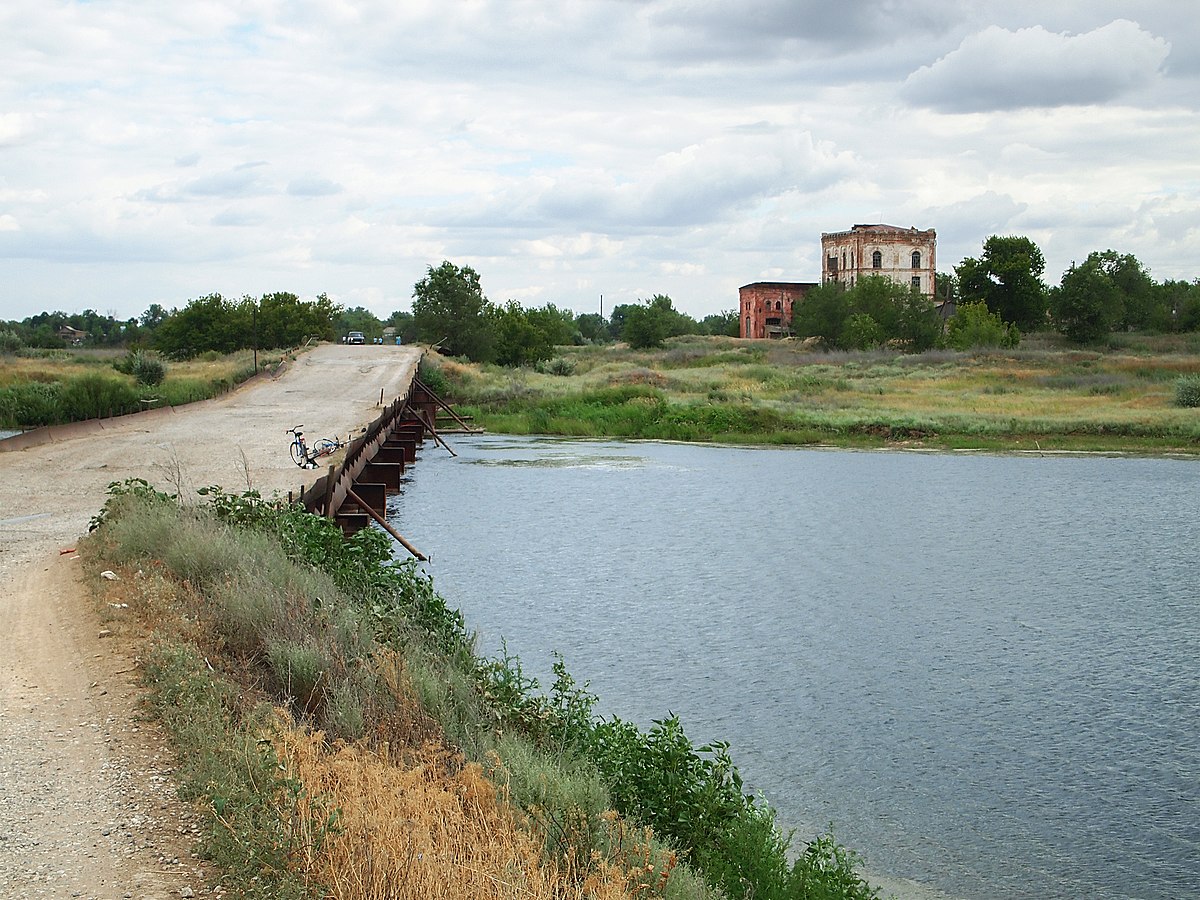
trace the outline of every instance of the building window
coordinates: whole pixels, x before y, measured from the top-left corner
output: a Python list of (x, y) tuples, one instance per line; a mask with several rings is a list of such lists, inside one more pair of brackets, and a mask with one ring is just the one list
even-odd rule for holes
[(836, 277), (838, 270), (838, 260), (836, 256), (831, 256), (827, 258), (827, 267), (830, 274)]
[(911, 279), (912, 289), (919, 291), (921, 290), (921, 280), (920, 276), (913, 276)]
[(872, 254), (872, 267), (879, 270), (882, 266), (882, 252), (876, 249)]
[(913, 251), (911, 258), (911, 268), (916, 269), (921, 268), (921, 255), (920, 251)]
[(782, 309), (782, 305), (780, 301), (776, 301), (775, 306), (775, 310), (777, 311), (781, 311)]

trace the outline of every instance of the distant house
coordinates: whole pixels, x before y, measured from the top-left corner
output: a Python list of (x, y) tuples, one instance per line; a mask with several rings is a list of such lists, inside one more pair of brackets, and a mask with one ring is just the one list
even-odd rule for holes
[(932, 299), (935, 293), (936, 233), (934, 229), (922, 230), (879, 224), (859, 224), (846, 231), (822, 234), (822, 282), (837, 281), (851, 288), (861, 277), (882, 276), (904, 286), (911, 286)]
[(816, 283), (800, 282), (756, 282), (739, 287), (740, 325), (740, 336), (744, 338), (781, 338), (789, 335), (793, 303), (801, 301), (809, 289), (816, 287)]
[(85, 339), (89, 336), (88, 332), (77, 329), (67, 325), (61, 325), (57, 330), (57, 336), (67, 343), (75, 345), (82, 344)]

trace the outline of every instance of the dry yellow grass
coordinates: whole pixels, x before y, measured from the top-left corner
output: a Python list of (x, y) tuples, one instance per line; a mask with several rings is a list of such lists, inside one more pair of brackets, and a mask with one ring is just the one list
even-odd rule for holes
[(301, 836), (300, 845), (318, 848), (306, 862), (311, 875), (338, 900), (539, 900), (624, 900), (635, 895), (631, 888), (646, 871), (629, 871), (595, 854), (591, 860), (546, 861), (541, 837), (519, 820), (477, 763), (447, 768), (443, 749), (431, 745), (426, 762), (398, 761), (361, 746), (326, 746), (322, 736), (289, 728), (277, 735), (277, 750), (290, 775), (305, 785), (306, 795), (296, 824), (324, 820), (332, 808), (340, 812), (337, 829), (321, 844)]

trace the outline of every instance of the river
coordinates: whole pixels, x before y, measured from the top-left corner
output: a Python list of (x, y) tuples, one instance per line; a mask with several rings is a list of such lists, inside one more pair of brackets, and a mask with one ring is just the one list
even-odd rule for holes
[(679, 714), (694, 742), (725, 738), (745, 778), (804, 839), (833, 822), (839, 839), (863, 853), (870, 873), (897, 896), (966, 898), (1200, 898), (1200, 565), (1200, 469), (1196, 462), (1166, 459), (734, 448), (675, 444), (473, 436), (452, 438), (457, 459), (428, 443), (389, 514), (402, 533), (428, 554), (436, 587), (479, 633), (482, 650), (506, 644), (545, 685), (554, 649), (564, 654), (570, 672), (601, 696), (601, 710), (646, 724), (671, 712)]

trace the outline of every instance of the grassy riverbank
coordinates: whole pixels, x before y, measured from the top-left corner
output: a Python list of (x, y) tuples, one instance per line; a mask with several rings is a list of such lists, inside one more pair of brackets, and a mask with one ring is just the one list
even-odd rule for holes
[[(0, 427), (28, 429), (40, 426), (123, 414), (164, 406), (178, 406), (220, 395), (255, 375), (254, 353), (246, 350), (231, 354), (206, 353), (187, 361), (165, 363), (163, 380), (155, 384), (140, 383), (134, 375), (117, 369), (129, 355), (124, 350), (96, 349), (24, 350), (19, 353), (0, 355)], [(286, 351), (258, 351), (258, 369), (277, 366)]]
[(370, 529), (345, 542), (334, 524), (293, 507), (208, 490), (206, 502), (184, 505), (142, 482), (118, 484), (82, 550), (90, 570), (113, 569), (118, 578), (102, 580), (111, 631), (136, 641), (155, 711), (177, 744), (182, 791), (206, 813), (210, 828), (203, 848), (234, 895), (258, 898), (604, 898), (868, 900), (878, 895), (856, 875), (857, 859), (827, 835), (815, 836), (794, 861), (767, 805), (747, 795), (724, 743), (695, 748), (673, 716), (644, 731), (627, 722), (594, 716), (595, 697), (574, 682), (560, 659), (548, 694), (523, 674), (517, 658), (480, 658), (462, 620), (412, 565), (392, 562), (390, 540)]
[(768, 444), (827, 444), (864, 447), (898, 445), (947, 449), (1200, 452), (1200, 411), (1174, 405), (1177, 379), (1200, 374), (1200, 335), (1164, 336), (1119, 336), (1105, 349), (1072, 349), (1054, 335), (1034, 335), (1012, 350), (938, 351), (910, 355), (886, 350), (832, 353), (806, 349), (797, 344), (710, 337), (676, 337), (663, 350), (633, 351), (618, 345), (562, 348), (562, 355), (538, 372), (466, 365), (443, 359), (432, 360), (432, 379), (478, 424), (492, 431)]

